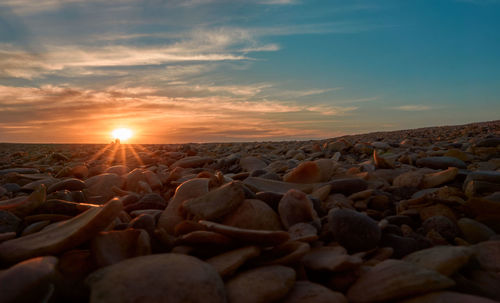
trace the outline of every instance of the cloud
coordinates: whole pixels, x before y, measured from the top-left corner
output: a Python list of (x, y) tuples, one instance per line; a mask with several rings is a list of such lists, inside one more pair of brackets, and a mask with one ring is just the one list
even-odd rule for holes
[[(326, 136), (326, 131), (306, 121), (316, 121), (317, 126), (319, 121), (328, 121), (335, 116), (341, 116), (353, 111), (355, 107), (332, 106), (321, 104), (306, 105), (295, 102), (286, 102), (278, 100), (254, 101), (250, 99), (237, 99), (221, 95), (194, 97), (172, 97), (153, 87), (120, 87), (112, 86), (102, 90), (47, 85), (40, 87), (24, 87), (0, 86), (0, 122), (0, 141), (13, 141), (21, 135), (26, 140), (33, 139), (56, 142), (106, 142), (110, 130), (119, 125), (128, 125), (151, 137), (142, 137), (147, 142), (165, 142), (164, 131), (170, 135), (168, 140), (177, 142), (255, 139), (281, 139), (302, 136), (317, 137)], [(183, 132), (182, 128), (202, 127), (207, 129), (202, 132)], [(251, 91), (260, 85), (254, 85), (247, 88)], [(80, 128), (85, 131), (76, 132)], [(32, 134), (37, 133), (36, 139)]]
[(432, 108), (432, 107), (425, 105), (405, 105), (401, 106), (391, 107), (392, 109), (404, 111), (424, 111), (431, 110)]

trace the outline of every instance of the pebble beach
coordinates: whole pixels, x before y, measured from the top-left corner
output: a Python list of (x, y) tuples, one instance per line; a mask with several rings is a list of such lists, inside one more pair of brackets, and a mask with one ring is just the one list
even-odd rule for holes
[(328, 139), (307, 141), (182, 144), (0, 144), (0, 302), (288, 302), (407, 302), (500, 302), (500, 125), (499, 121), (354, 135)]

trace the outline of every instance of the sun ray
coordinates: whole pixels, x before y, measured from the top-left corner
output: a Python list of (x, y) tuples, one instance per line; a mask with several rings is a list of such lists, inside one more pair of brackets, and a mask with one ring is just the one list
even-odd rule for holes
[(139, 162), (140, 166), (143, 166), (144, 164), (142, 160), (136, 151), (134, 146), (136, 145), (130, 145), (130, 150), (132, 153), (134, 157)]
[(108, 144), (94, 154), (89, 160), (88, 162), (91, 163), (98, 159), (112, 144)]

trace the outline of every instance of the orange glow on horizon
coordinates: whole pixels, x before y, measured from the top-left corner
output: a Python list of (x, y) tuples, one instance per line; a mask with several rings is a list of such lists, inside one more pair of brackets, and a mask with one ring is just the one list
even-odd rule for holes
[(111, 134), (113, 139), (114, 140), (119, 139), (121, 142), (126, 141), (132, 137), (133, 135), (133, 131), (127, 128), (117, 128), (119, 129), (114, 129)]

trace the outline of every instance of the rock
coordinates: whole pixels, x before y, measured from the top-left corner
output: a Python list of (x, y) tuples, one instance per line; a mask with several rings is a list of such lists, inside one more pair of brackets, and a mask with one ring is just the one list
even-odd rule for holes
[(101, 269), (91, 274), (86, 281), (90, 288), (90, 302), (96, 303), (101, 302), (111, 303), (116, 302), (180, 302), (226, 302), (223, 282), (216, 270), (208, 264), (194, 257), (185, 255), (169, 253), (144, 256), (129, 259)]
[(347, 299), (342, 293), (333, 291), (326, 287), (320, 284), (313, 283), (308, 281), (296, 281), (292, 290), (288, 294), (283, 300), (283, 303), (347, 303)]
[(145, 194), (141, 199), (134, 203), (128, 204), (124, 207), (125, 212), (130, 212), (135, 210), (148, 209), (157, 209), (164, 210), (167, 205), (167, 203), (163, 197), (156, 193), (148, 193), (150, 194)]
[(239, 207), (242, 202), (244, 201), (245, 195), (243, 187), (241, 183), (233, 181), (233, 182), (224, 185), (201, 196), (185, 201), (182, 205), (185, 210), (199, 220), (199, 219), (212, 220), (221, 218)]
[(143, 229), (148, 232), (149, 235), (152, 236), (154, 232), (156, 225), (155, 219), (154, 216), (146, 213), (139, 215), (129, 222), (128, 225), (130, 228), (137, 229)]
[(240, 166), (241, 166), (243, 170), (250, 172), (257, 171), (255, 170), (265, 169), (267, 166), (267, 164), (259, 158), (251, 156), (247, 156), (249, 157), (244, 157), (240, 159)]
[(438, 215), (431, 217), (423, 222), (422, 225), (424, 232), (427, 233), (433, 230), (440, 234), (444, 238), (449, 241), (453, 241), (456, 236), (457, 238), (460, 234), (460, 230), (456, 224), (447, 217)]
[(314, 248), (303, 257), (302, 261), (303, 265), (307, 268), (312, 270), (321, 271), (343, 271), (352, 270), (357, 268), (361, 265), (363, 261), (360, 257), (348, 255), (346, 250), (341, 246), (332, 247), (326, 246), (322, 247)]
[(94, 202), (100, 204), (104, 203), (110, 199), (115, 195), (110, 189), (115, 186), (121, 189), (124, 183), (123, 179), (119, 176), (115, 174), (108, 173), (104, 173), (88, 178), (85, 182), (86, 188), (85, 192), (90, 202)]
[(1, 302), (39, 302), (41, 298), (50, 299), (54, 291), (54, 285), (56, 272), (57, 258), (52, 256), (44, 256), (30, 259), (19, 263), (5, 270), (0, 271), (0, 284)]
[(7, 200), (0, 201), (0, 210), (6, 210), (19, 217), (23, 217), (30, 214), (35, 210), (45, 203), (46, 199), (46, 189), (44, 185), (40, 185), (35, 191), (28, 196), (22, 196)]
[(500, 272), (500, 241), (486, 241), (475, 245), (475, 253), (474, 257), (479, 263), (481, 267), (485, 270), (495, 272)]
[(278, 205), (278, 209), (282, 224), (287, 229), (291, 227), (292, 225), (303, 222), (305, 223), (310, 222), (318, 222), (315, 224), (319, 224), (319, 218), (314, 208), (313, 204), (306, 195), (302, 192), (295, 190), (291, 189), (285, 194)]
[(235, 249), (213, 257), (206, 260), (206, 262), (213, 266), (222, 277), (230, 276), (241, 266), (249, 259), (256, 257), (260, 254), (260, 248), (256, 246), (248, 246), (236, 249)]
[(161, 215), (158, 221), (158, 227), (163, 228), (166, 232), (170, 234), (174, 234), (175, 226), (179, 223), (184, 220), (184, 216), (182, 206), (183, 202), (189, 199), (198, 197), (208, 193), (209, 179), (205, 178), (197, 178), (190, 180), (186, 181), (177, 187), (175, 194)]
[(311, 193), (313, 189), (313, 184), (304, 184), (285, 182), (257, 177), (248, 177), (242, 182), (247, 186), (256, 192), (271, 192), (281, 194), (285, 193), (291, 189), (299, 190), (305, 193)]
[(496, 146), (500, 145), (500, 137), (494, 137), (492, 138), (487, 138), (483, 139), (476, 143), (476, 147), (498, 147)]
[(320, 159), (315, 161), (306, 161), (301, 163), (295, 168), (284, 176), (283, 179), (285, 182), (298, 183), (315, 183), (319, 182), (326, 181), (332, 176), (334, 169), (334, 161), (327, 159)]
[(213, 159), (209, 157), (191, 156), (178, 160), (170, 166), (170, 169), (173, 169), (177, 167), (188, 168), (198, 167), (202, 167), (206, 164), (213, 162)]
[(487, 298), (462, 293), (449, 291), (437, 291), (439, 292), (434, 292), (409, 299), (401, 301), (401, 303), (419, 303), (423, 302), (430, 303), (441, 303), (445, 302), (462, 303), (468, 303), (472, 302), (477, 303), (491, 303), (498, 302)]
[(377, 246), (381, 238), (381, 231), (376, 221), (367, 216), (357, 212), (357, 211), (346, 209), (335, 209), (329, 212), (328, 217), (330, 231), (338, 242), (348, 250), (353, 252), (369, 250)]
[(146, 231), (138, 229), (128, 229), (121, 231), (111, 231), (98, 233), (91, 241), (91, 252), (98, 266), (103, 267), (117, 263), (129, 258), (151, 254), (151, 247), (149, 235)]
[(254, 199), (245, 199), (237, 209), (225, 217), (221, 224), (233, 226), (246, 229), (267, 230), (282, 230), (280, 219), (274, 210), (264, 202)]
[(227, 282), (226, 287), (228, 302), (248, 303), (271, 302), (284, 298), (294, 285), (296, 275), (294, 270), (288, 267), (276, 265), (272, 266), (262, 267), (249, 270), (241, 273)]
[(37, 174), (41, 172), (38, 169), (34, 168), (8, 168), (6, 169), (1, 169), (0, 172), (0, 176), (5, 175), (10, 173), (29, 174)]
[(74, 178), (68, 178), (53, 184), (48, 187), (47, 192), (48, 193), (50, 193), (61, 190), (68, 190), (72, 191), (77, 190), (81, 190), (85, 188), (86, 184), (82, 181), (78, 179)]
[(457, 246), (437, 246), (414, 252), (404, 257), (403, 260), (409, 262), (414, 263), (422, 267), (436, 271), (444, 275), (448, 276), (452, 275), (469, 262), (469, 260), (475, 251), (469, 247)]
[(198, 222), (209, 230), (214, 231), (232, 238), (242, 242), (242, 243), (269, 246), (277, 245), (285, 242), (289, 240), (290, 236), (288, 232), (282, 231), (270, 231), (258, 230), (244, 229), (202, 220)]
[(457, 223), (466, 241), (472, 244), (475, 244), (480, 242), (489, 240), (492, 236), (497, 234), (487, 226), (475, 220), (468, 218), (461, 218)]
[(359, 278), (348, 290), (347, 295), (349, 302), (382, 302), (400, 299), (411, 296), (448, 288), (455, 285), (454, 281), (432, 270), (426, 269), (412, 263), (390, 259), (377, 264)]
[(105, 173), (112, 173), (120, 176), (126, 174), (130, 171), (130, 168), (125, 165), (116, 165), (110, 167), (105, 170)]
[(13, 232), (17, 232), (22, 224), (22, 220), (12, 213), (8, 211), (2, 210), (0, 210), (0, 233)]
[(381, 239), (381, 246), (387, 247), (391, 247), (393, 250), (393, 258), (401, 258), (411, 253), (423, 248), (420, 242), (413, 238), (398, 235), (394, 234), (390, 234), (384, 233)]
[(22, 237), (6, 241), (0, 244), (0, 260), (8, 263), (12, 263), (24, 260), (30, 258), (43, 255), (58, 254), (81, 244), (90, 239), (100, 231), (107, 227), (118, 215), (122, 209), (121, 202), (117, 199), (111, 200), (102, 207), (96, 208), (92, 208), (77, 216), (69, 220), (61, 222), (52, 228), (47, 228), (37, 233)]
[(341, 193), (345, 195), (348, 195), (365, 190), (368, 186), (368, 183), (364, 180), (357, 178), (344, 178), (342, 179), (336, 179), (329, 182), (331, 186), (331, 193)]
[(153, 172), (149, 170), (137, 168), (128, 173), (124, 176), (125, 180), (125, 188), (129, 191), (136, 192), (140, 192), (144, 190), (144, 186), (141, 182), (145, 183), (152, 189), (158, 189), (162, 187), (162, 183), (158, 176)]
[(467, 166), (463, 161), (457, 158), (451, 157), (444, 156), (440, 157), (430, 157), (422, 158), (417, 160), (416, 165), (420, 167), (428, 167), (434, 169), (446, 169), (449, 167), (453, 167), (465, 169)]

